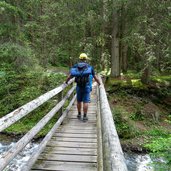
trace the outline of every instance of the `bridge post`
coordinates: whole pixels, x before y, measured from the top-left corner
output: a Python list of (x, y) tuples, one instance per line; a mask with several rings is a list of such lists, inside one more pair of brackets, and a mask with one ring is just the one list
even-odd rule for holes
[[(63, 101), (63, 91), (61, 91), (58, 95), (58, 104), (62, 99)], [(59, 112), (59, 117), (62, 115), (63, 111), (63, 106), (62, 106), (59, 111), (58, 114)]]
[[(75, 94), (75, 91), (73, 91), (71, 98), (71, 99), (74, 98)], [(76, 86), (75, 85), (74, 82), (71, 83), (72, 87)]]

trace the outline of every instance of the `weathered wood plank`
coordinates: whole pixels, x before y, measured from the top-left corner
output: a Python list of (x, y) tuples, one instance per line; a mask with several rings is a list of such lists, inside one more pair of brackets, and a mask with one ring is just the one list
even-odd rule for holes
[(96, 126), (82, 127), (84, 126), (72, 125), (73, 126), (64, 125), (66, 126), (61, 128), (61, 127), (58, 129), (62, 130), (66, 130), (71, 129), (76, 130), (74, 129), (78, 130), (77, 129), (81, 131), (82, 130), (97, 130)]
[(90, 155), (97, 156), (97, 149), (85, 148), (79, 148), (63, 147), (49, 147), (47, 146), (44, 151), (43, 153), (58, 154), (71, 154), (86, 155)]
[(96, 163), (97, 161), (97, 156), (93, 156), (89, 155), (90, 156), (84, 155), (77, 155), (73, 153), (72, 155), (58, 154), (48, 154), (42, 153), (39, 157), (39, 159), (51, 161), (66, 161), (79, 162), (83, 162)]
[[(94, 109), (98, 106), (97, 105), (96, 103), (90, 103), (88, 107), (88, 108), (93, 109)], [(72, 107), (75, 107), (71, 110), (73, 110), (77, 109), (77, 105), (76, 104)]]
[(91, 163), (75, 162), (62, 162), (44, 161), (40, 160), (33, 166), (33, 170), (35, 167), (36, 171), (37, 169), (48, 170), (55, 171), (53, 170), (68, 171), (66, 170), (71, 171), (96, 171), (97, 169), (97, 164), (95, 163)]
[(88, 143), (86, 142), (92, 143), (90, 142), (94, 143), (97, 143), (97, 139), (91, 138), (75, 138), (71, 137), (73, 138), (63, 137), (52, 137), (53, 142), (54, 141), (57, 141), (62, 142), (60, 141), (71, 142), (83, 142)]
[(66, 137), (70, 138), (68, 137), (72, 138), (76, 137), (81, 138), (96, 138), (97, 140), (97, 135), (95, 134), (83, 134), (79, 133), (81, 134), (77, 134), (65, 133), (66, 134), (62, 133), (54, 133), (54, 137)]
[(98, 132), (95, 130), (80, 130), (76, 129), (78, 130), (60, 130), (55, 133), (67, 133), (78, 134), (82, 133), (80, 134), (95, 134)]
[(97, 148), (97, 144), (95, 143), (91, 143), (77, 142), (59, 142), (51, 140), (50, 140), (47, 145), (48, 146), (54, 147), (52, 146), (58, 147), (58, 146), (62, 147), (66, 147), (81, 148), (91, 148), (96, 149)]
[[(77, 118), (78, 111), (77, 113), (76, 113), (72, 111), (72, 114), (69, 114), (68, 117), (72, 117)], [(96, 113), (87, 113), (87, 116), (92, 117), (93, 117), (97, 118)], [(83, 113), (82, 112), (81, 117), (83, 117)]]
[[(87, 114), (89, 120), (90, 119), (95, 120), (95, 122), (97, 118), (96, 115), (93, 115)], [(74, 115), (69, 115), (68, 118), (73, 119), (77, 119), (77, 115), (73, 114)], [(83, 116), (84, 115), (80, 116), (83, 117)]]
[(96, 125), (96, 121), (90, 121), (88, 120), (87, 122), (83, 122), (79, 120), (72, 120), (72, 118), (68, 124), (69, 125), (76, 125), (89, 126), (94, 125), (92, 124)]
[[(95, 109), (90, 109), (89, 107), (88, 112), (88, 113), (92, 114), (96, 114), (96, 109), (94, 108)], [(77, 109), (72, 109), (71, 112), (77, 113)], [(83, 114), (83, 111), (82, 112)]]
[[(71, 122), (67, 123), (67, 126), (73, 126), (78, 125), (78, 127), (96, 127), (96, 123), (81, 123), (75, 124), (77, 123), (69, 123)], [(82, 122), (82, 121), (81, 120), (81, 122)]]

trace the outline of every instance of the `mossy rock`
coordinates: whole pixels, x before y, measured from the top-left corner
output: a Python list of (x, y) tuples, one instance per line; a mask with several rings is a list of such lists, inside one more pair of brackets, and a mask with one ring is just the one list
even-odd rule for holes
[(142, 83), (140, 79), (129, 79), (125, 80), (120, 78), (115, 78), (109, 77), (106, 79), (106, 83), (107, 91), (111, 92), (112, 90), (112, 92), (120, 88), (137, 88), (142, 90), (143, 89), (147, 90), (148, 88), (148, 86)]

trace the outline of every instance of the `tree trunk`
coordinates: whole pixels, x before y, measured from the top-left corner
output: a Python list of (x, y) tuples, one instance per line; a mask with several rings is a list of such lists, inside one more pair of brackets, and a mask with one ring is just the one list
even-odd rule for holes
[(127, 56), (128, 46), (127, 45), (123, 45), (122, 48), (122, 69), (123, 73), (126, 73), (127, 71), (127, 67), (128, 63), (127, 60)]
[(149, 81), (150, 75), (150, 66), (148, 63), (147, 65), (143, 70), (143, 72), (141, 78), (142, 83), (147, 84), (148, 84), (150, 80)]
[[(103, 0), (102, 3), (102, 9), (101, 14), (103, 18), (103, 22), (101, 27), (102, 33), (106, 34), (105, 33), (105, 29), (107, 21), (107, 0)], [(102, 44), (101, 46), (101, 50), (100, 54), (101, 52), (101, 57), (100, 61), (101, 69), (102, 70), (104, 71), (106, 68), (106, 62), (105, 64), (106, 59), (104, 58), (106, 58), (104, 54), (105, 50), (104, 46), (106, 45), (104, 44)]]
[(120, 66), (119, 51), (119, 36), (118, 31), (119, 33), (118, 24), (118, 14), (116, 10), (113, 15), (113, 21), (112, 36), (112, 49), (111, 64), (111, 75), (112, 77), (116, 77), (120, 76)]
[(126, 13), (125, 8), (126, 8), (124, 4), (122, 4), (120, 16), (121, 16), (120, 23), (120, 31), (119, 29), (120, 35), (120, 40), (121, 38), (120, 45), (120, 63), (121, 71), (124, 73), (128, 72), (127, 71), (127, 56), (128, 46), (123, 39), (125, 37), (127, 30), (127, 21), (125, 20), (126, 16)]

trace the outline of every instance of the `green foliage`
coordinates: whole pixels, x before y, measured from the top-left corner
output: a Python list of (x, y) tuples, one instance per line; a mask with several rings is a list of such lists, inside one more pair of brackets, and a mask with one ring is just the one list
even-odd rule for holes
[(24, 14), (24, 12), (19, 8), (8, 3), (4, 1), (1, 1), (0, 4), (0, 15), (8, 14), (11, 15), (16, 15), (23, 16)]
[(2, 116), (6, 114), (32, 100), (36, 98), (46, 92), (56, 87), (64, 81), (65, 77), (65, 75), (56, 73), (36, 72), (29, 72), (24, 74), (18, 75), (18, 74), (14, 72), (8, 71), (6, 75), (3, 75), (3, 79), (0, 79), (0, 96), (1, 94), (0, 107), (1, 107), (0, 116)]
[(1, 110), (0, 112), (0, 116), (2, 116), (17, 108), (26, 103), (30, 101), (44, 93), (54, 88), (58, 85), (63, 82), (66, 76), (64, 74), (51, 72), (47, 73), (48, 72), (30, 72), (19, 74), (16, 72), (7, 69), (7, 65), (3, 66), (6, 67), (0, 73), (0, 94), (1, 98), (0, 103)]
[(168, 130), (163, 129), (160, 127), (154, 127), (154, 128), (149, 130), (144, 133), (144, 134), (149, 136), (158, 137), (162, 136), (163, 137), (167, 137), (168, 135)]
[[(154, 166), (155, 170), (161, 170), (166, 169), (166, 170), (170, 168), (171, 164), (171, 135), (167, 135), (167, 137), (162, 137), (153, 139), (150, 143), (145, 144), (145, 147), (149, 149), (152, 153), (151, 152), (152, 157), (158, 158), (161, 160), (154, 160)], [(164, 160), (164, 162), (160, 162), (163, 160)]]
[(131, 79), (139, 79), (141, 75), (139, 75), (141, 74), (134, 70), (128, 70), (126, 74), (124, 74), (125, 76)]
[(151, 155), (154, 159), (154, 163), (153, 163), (155, 170), (167, 170), (171, 165), (171, 146), (170, 141), (171, 143), (171, 135), (169, 131), (169, 130), (164, 129), (161, 127), (155, 127), (145, 132), (144, 131), (144, 136), (145, 135), (151, 138), (144, 144), (144, 147), (148, 149), (151, 153), (150, 153)]
[(33, 68), (36, 62), (37, 62), (32, 51), (29, 47), (24, 47), (17, 44), (11, 43), (5, 43), (0, 45), (0, 61), (1, 65), (4, 64), (10, 64), (11, 66), (11, 67), (15, 68), (16, 71), (19, 71), (24, 70), (29, 68), (29, 69)]
[(144, 116), (142, 115), (140, 111), (136, 111), (135, 113), (131, 113), (130, 118), (135, 121), (140, 121), (144, 120)]
[(154, 75), (152, 78), (152, 81), (154, 81), (158, 83), (162, 84), (166, 86), (170, 86), (171, 80), (171, 75), (164, 75), (156, 74), (158, 75)]
[(123, 110), (125, 109), (119, 108), (118, 107), (112, 110), (114, 121), (116, 125), (116, 127), (119, 137), (128, 139), (133, 137), (139, 132), (133, 131), (134, 129), (134, 127), (130, 125), (131, 124), (127, 121), (129, 120), (124, 119), (124, 117), (122, 116), (125, 111)]

